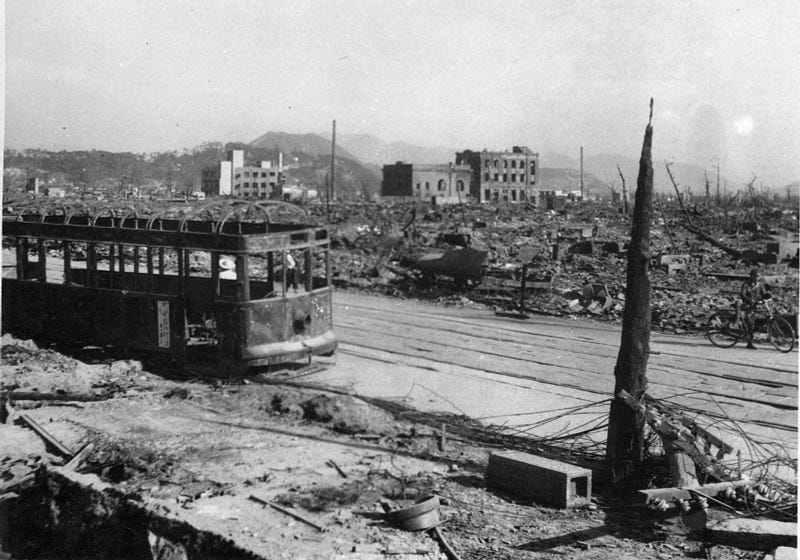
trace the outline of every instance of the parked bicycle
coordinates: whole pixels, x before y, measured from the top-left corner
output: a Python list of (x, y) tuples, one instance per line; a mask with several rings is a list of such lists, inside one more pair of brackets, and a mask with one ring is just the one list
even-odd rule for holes
[[(749, 326), (744, 313), (740, 308), (719, 310), (709, 317), (706, 329), (706, 336), (713, 345), (723, 348), (729, 348), (740, 342), (748, 339)], [(791, 324), (782, 316), (774, 311), (770, 299), (764, 299), (762, 302), (767, 312), (766, 316), (757, 316), (753, 318), (754, 333), (765, 332), (768, 340), (779, 351), (787, 353), (793, 349), (795, 344), (795, 331)]]

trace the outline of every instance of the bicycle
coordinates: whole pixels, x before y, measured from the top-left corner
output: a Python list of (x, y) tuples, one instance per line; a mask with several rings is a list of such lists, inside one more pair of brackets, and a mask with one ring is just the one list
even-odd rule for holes
[[(709, 341), (714, 345), (721, 348), (729, 348), (741, 341), (746, 339), (749, 331), (749, 326), (744, 314), (738, 307), (734, 309), (720, 310), (710, 316), (707, 323), (705, 334)], [(793, 349), (795, 344), (795, 331), (791, 324), (783, 317), (773, 311), (770, 298), (762, 300), (767, 311), (766, 321), (761, 320), (761, 327), (766, 322), (766, 333), (769, 341), (779, 352), (788, 353)], [(757, 325), (754, 319), (754, 331), (758, 330)]]

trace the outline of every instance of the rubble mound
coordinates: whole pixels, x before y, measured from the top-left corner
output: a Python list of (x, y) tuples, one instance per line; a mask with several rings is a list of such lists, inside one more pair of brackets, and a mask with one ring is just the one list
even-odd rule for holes
[(382, 434), (392, 432), (396, 430), (394, 419), (386, 412), (370, 405), (359, 399), (347, 396), (338, 396), (320, 395), (301, 403), (306, 418), (330, 424), (335, 431), (348, 434), (355, 434), (368, 432)]

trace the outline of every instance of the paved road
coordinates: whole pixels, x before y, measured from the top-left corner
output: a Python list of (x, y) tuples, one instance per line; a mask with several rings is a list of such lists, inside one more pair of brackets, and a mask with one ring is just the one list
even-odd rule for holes
[[(580, 428), (607, 415), (621, 328), (583, 319), (538, 317), (520, 320), (495, 316), (491, 311), (439, 306), (349, 293), (336, 293), (334, 309), (335, 328), (341, 342), (334, 367), (311, 377), (315, 381), (354, 390), (363, 395), (404, 399), (417, 409), (462, 413), (485, 422), (530, 429), (530, 433), (543, 436)], [(751, 438), (785, 447), (796, 458), (798, 382), (798, 351), (784, 354), (764, 345), (757, 352), (740, 347), (724, 350), (712, 346), (704, 337), (652, 333), (651, 354), (647, 372), (650, 395), (686, 407), (688, 415), (704, 414), (704, 424), (716, 422), (726, 441), (746, 447), (737, 433), (745, 432)], [(585, 410), (534, 427), (530, 425), (561, 415), (562, 410), (585, 405)]]

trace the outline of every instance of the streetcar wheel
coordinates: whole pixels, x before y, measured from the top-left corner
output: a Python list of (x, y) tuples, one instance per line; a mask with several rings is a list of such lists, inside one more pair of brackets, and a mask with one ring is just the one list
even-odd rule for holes
[(776, 317), (769, 323), (768, 332), (770, 341), (776, 349), (784, 353), (788, 353), (794, 348), (795, 336), (794, 330), (789, 322), (782, 317)]
[(717, 347), (726, 348), (731, 347), (744, 337), (744, 332), (742, 328), (737, 325), (734, 316), (730, 314), (718, 313), (711, 316), (708, 321), (706, 329), (706, 336), (711, 343)]

